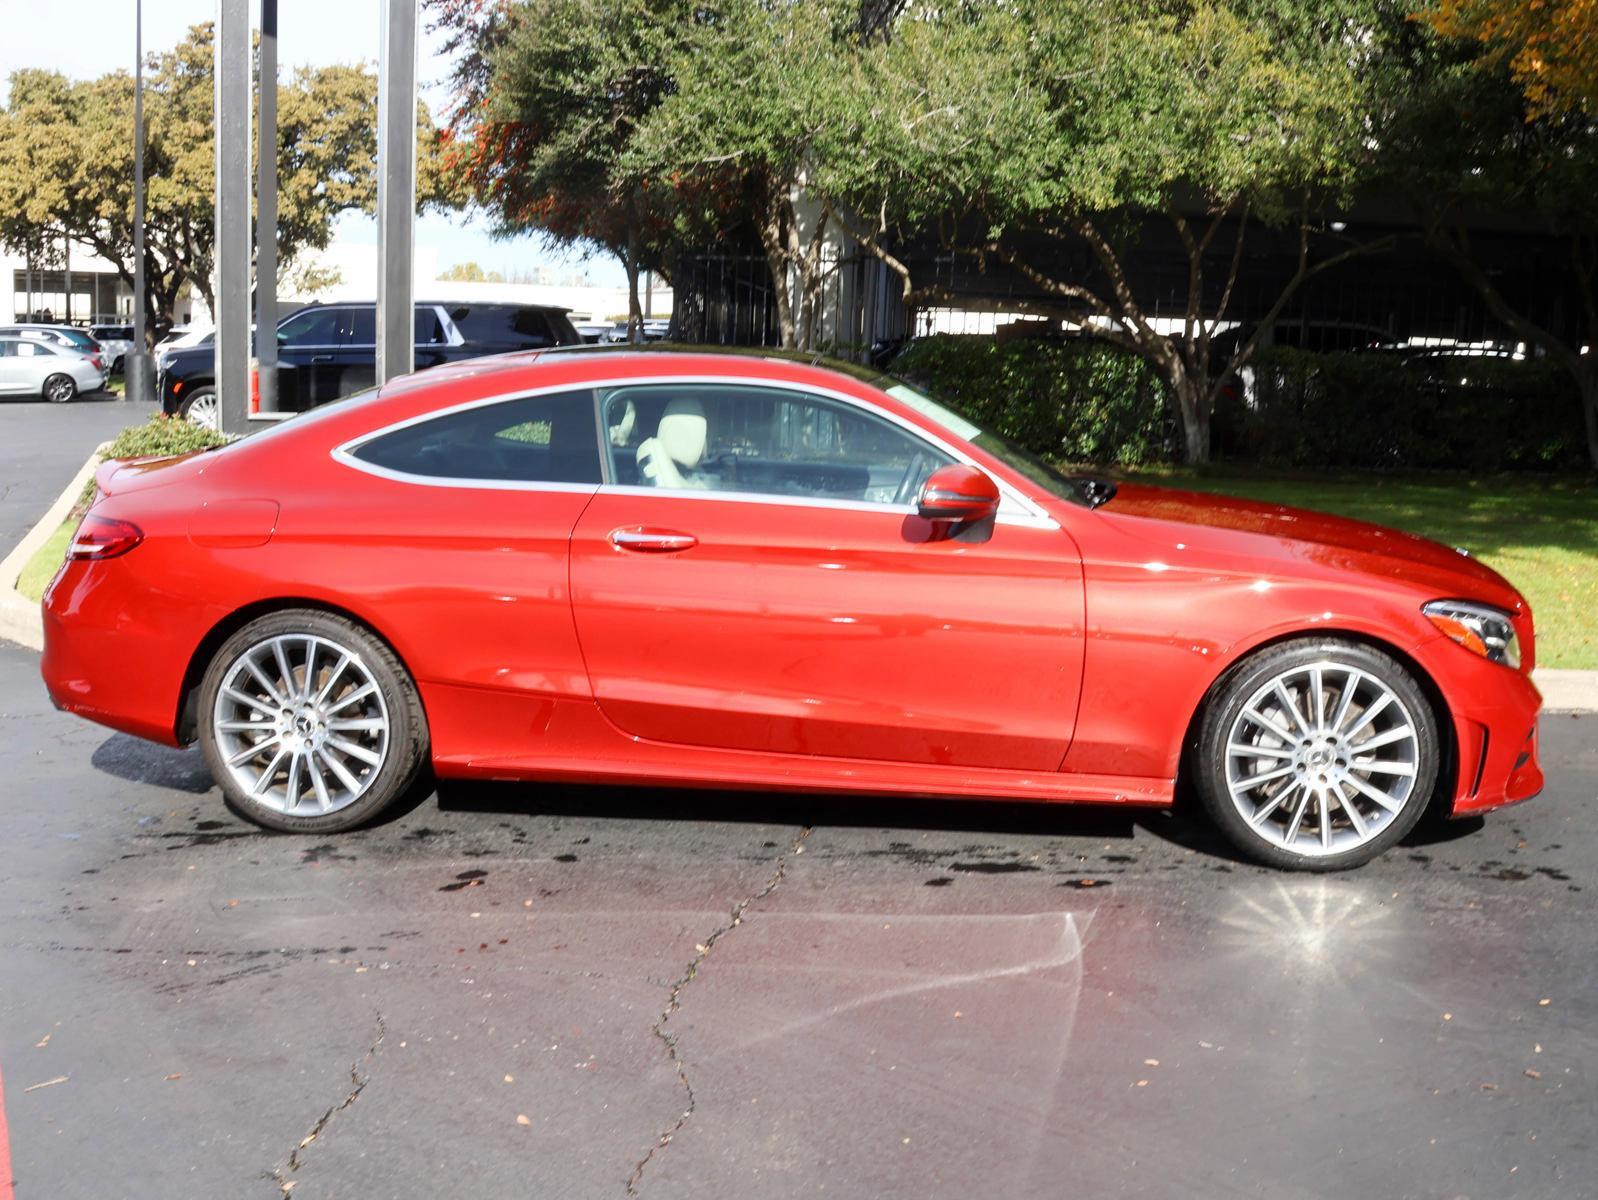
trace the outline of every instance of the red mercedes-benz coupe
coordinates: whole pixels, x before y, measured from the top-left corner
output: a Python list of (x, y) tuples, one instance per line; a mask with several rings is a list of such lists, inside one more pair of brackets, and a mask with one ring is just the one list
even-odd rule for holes
[(45, 597), (44, 679), (60, 708), (167, 745), (198, 741), (230, 807), (276, 830), (331, 832), (367, 822), (430, 767), (439, 777), (550, 778), (1165, 806), (1187, 778), (1220, 829), (1248, 855), (1276, 866), (1326, 870), (1362, 863), (1396, 842), (1430, 807), (1457, 816), (1532, 797), (1539, 789), (1531, 612), (1508, 582), (1459, 551), (1380, 527), (1269, 505), (1064, 475), (892, 378), (742, 353), (523, 353), (432, 370), (309, 414), (215, 452), (107, 465), (65, 565)]

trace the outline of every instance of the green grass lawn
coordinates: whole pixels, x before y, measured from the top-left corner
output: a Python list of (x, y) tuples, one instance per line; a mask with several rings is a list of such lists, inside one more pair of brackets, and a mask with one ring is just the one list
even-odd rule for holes
[(1465, 549), (1509, 579), (1526, 596), (1536, 617), (1539, 667), (1598, 669), (1598, 481), (1591, 477), (1491, 476), (1480, 478), (1449, 474), (1390, 476), (1358, 473), (1311, 475), (1217, 467), (1147, 472), (1134, 476), (1143, 482), (1230, 494), (1324, 511), (1395, 527)]
[(46, 588), (63, 562), (73, 535), (81, 518), (81, 514), (74, 512), (54, 531), (50, 537), (31, 557), (16, 582), (17, 591), (34, 602), (40, 601)]

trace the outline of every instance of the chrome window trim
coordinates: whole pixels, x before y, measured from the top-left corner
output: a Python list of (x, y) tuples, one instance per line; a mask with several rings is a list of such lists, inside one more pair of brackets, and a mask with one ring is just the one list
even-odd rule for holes
[[(992, 473), (958, 447), (894, 413), (843, 392), (807, 383), (698, 374), (662, 374), (573, 381), (505, 392), (452, 405), (389, 424), (341, 443), (330, 452), (332, 458), (347, 467), (389, 480), (430, 486), (512, 491), (598, 492), (807, 507), (906, 514), (915, 512), (915, 506), (791, 496), (768, 493), (666, 489), (609, 483), (581, 484), (535, 481), (515, 481), (418, 475), (377, 466), (355, 457), (354, 452), (372, 440), (422, 423), (482, 407), (563, 392), (685, 384), (756, 387), (821, 396), (849, 406), (896, 425), (910, 435), (932, 445), (958, 462)], [(1001, 507), (996, 519), (999, 524), (1055, 529), (1059, 523), (1002, 477), (994, 479), (1001, 492)], [(596, 434), (603, 464), (608, 456), (608, 439), (601, 438), (596, 404)]]

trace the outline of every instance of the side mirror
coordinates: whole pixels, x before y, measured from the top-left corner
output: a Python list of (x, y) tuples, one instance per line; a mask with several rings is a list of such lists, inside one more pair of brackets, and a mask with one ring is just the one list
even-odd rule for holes
[(927, 479), (920, 494), (917, 505), (919, 517), (931, 521), (973, 522), (990, 518), (998, 512), (1000, 493), (994, 481), (981, 470), (965, 464), (951, 464), (935, 471)]

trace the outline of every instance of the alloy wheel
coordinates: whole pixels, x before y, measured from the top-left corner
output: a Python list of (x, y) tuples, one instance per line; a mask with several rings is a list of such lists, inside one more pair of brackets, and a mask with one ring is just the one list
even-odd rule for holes
[(63, 403), (71, 401), (76, 393), (76, 387), (72, 379), (65, 375), (58, 374), (50, 376), (45, 385), (45, 396), (51, 403)]
[(1256, 689), (1230, 727), (1225, 744), (1225, 778), (1232, 805), (1257, 836), (1278, 848), (1307, 857), (1327, 857), (1353, 851), (1378, 837), (1411, 802), (1420, 763), (1420, 744), (1415, 716), (1394, 689), (1368, 671), (1342, 663), (1323, 661), (1286, 669)]
[(220, 413), (218, 400), (215, 393), (205, 393), (194, 398), (184, 409), (184, 417), (192, 423), (214, 431), (220, 431)]
[(378, 681), (359, 653), (330, 639), (308, 633), (271, 636), (243, 650), (227, 668), (215, 700), (211, 724), (221, 762), (240, 791), (251, 800), (285, 816), (323, 816), (348, 807), (368, 792), (385, 763), (390, 748), (390, 717)]

